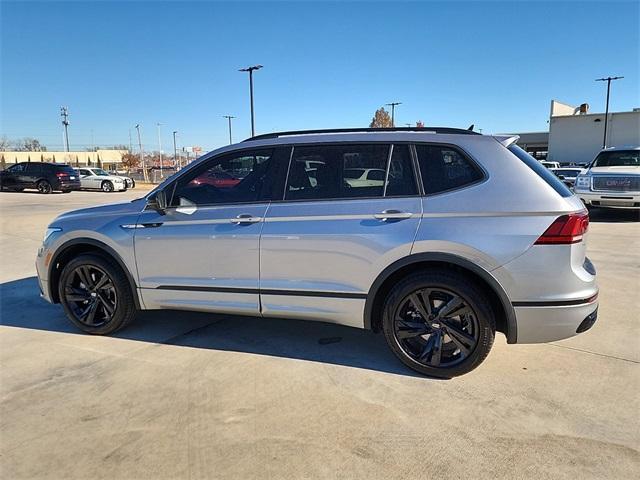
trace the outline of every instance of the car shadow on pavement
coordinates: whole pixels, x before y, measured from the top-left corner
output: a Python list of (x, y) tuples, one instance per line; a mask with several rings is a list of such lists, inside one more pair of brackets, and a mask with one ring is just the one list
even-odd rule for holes
[[(142, 311), (131, 325), (113, 336), (117, 338), (151, 343), (257, 354), (347, 366), (415, 377), (425, 378), (415, 373), (399, 362), (387, 347), (383, 335), (360, 329), (325, 323), (299, 320), (233, 316), (177, 311)], [(69, 322), (60, 306), (50, 304), (38, 297), (38, 286), (35, 276), (0, 284), (0, 325), (71, 334), (86, 335)]]
[(599, 223), (619, 223), (640, 222), (640, 210), (620, 209), (593, 208), (589, 208), (589, 218), (590, 222)]

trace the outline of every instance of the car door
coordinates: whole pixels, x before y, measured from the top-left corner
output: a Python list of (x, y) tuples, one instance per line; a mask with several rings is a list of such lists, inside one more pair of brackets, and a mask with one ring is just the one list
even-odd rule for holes
[(42, 165), (38, 162), (30, 162), (26, 164), (26, 169), (19, 174), (18, 178), (20, 183), (20, 187), (25, 188), (30, 188), (35, 187), (37, 182), (43, 177), (43, 170)]
[[(238, 151), (209, 159), (190, 169), (164, 188), (169, 205), (164, 214), (152, 209), (145, 210), (140, 216), (135, 229), (135, 249), (138, 277), (144, 303), (147, 308), (169, 308), (259, 315), (259, 246), (260, 236), (273, 185), (273, 173), (280, 163), (286, 168), (287, 153), (280, 162), (281, 151), (273, 148)], [(239, 181), (214, 185), (209, 181), (216, 172), (226, 172)]]
[(20, 188), (20, 176), (26, 167), (26, 164), (21, 163), (9, 167), (9, 168), (1, 172), (2, 177), (1, 181), (3, 187), (12, 188)]
[[(374, 280), (385, 267), (410, 253), (421, 215), (421, 205), (415, 168), (409, 145), (369, 144), (350, 144), (324, 145), (294, 146), (283, 201), (273, 201), (268, 210), (262, 234), (260, 252), (260, 284), (263, 316), (292, 317), (327, 321), (362, 327), (365, 298)], [(355, 169), (384, 169), (387, 180), (375, 185), (346, 182)], [(315, 183), (310, 182), (304, 163), (312, 160), (320, 162), (315, 173)], [(388, 174), (391, 165), (394, 172), (393, 179)]]

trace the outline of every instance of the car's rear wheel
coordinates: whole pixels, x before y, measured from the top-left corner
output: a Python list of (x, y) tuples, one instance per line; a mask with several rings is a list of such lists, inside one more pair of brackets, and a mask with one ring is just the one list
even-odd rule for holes
[(62, 193), (69, 193), (72, 191), (70, 190), (62, 190)]
[(80, 329), (90, 334), (110, 334), (124, 327), (134, 319), (136, 310), (132, 292), (127, 278), (121, 268), (108, 259), (99, 255), (87, 254), (78, 257), (69, 262), (64, 268), (61, 275), (58, 290), (61, 303), (69, 319)]
[(495, 333), (495, 318), (485, 294), (475, 284), (456, 272), (443, 270), (414, 274), (409, 276), (392, 288), (385, 301), (383, 315), (383, 329), (388, 345), (396, 356), (407, 366), (420, 373), (433, 377), (450, 378), (464, 374), (476, 368), (487, 356), (492, 346)]
[(114, 190), (114, 186), (112, 182), (108, 181), (104, 181), (101, 186), (101, 189), (105, 192), (111, 192)]
[(52, 192), (52, 188), (51, 184), (47, 181), (46, 180), (42, 180), (38, 182), (36, 186), (39, 193), (44, 194), (49, 194)]

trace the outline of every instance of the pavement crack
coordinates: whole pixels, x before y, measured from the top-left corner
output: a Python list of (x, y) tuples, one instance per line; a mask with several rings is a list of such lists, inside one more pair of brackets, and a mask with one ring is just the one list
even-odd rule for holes
[(640, 364), (640, 361), (638, 361), (621, 357), (594, 352), (588, 350), (572, 347), (550, 343), (549, 346), (571, 350), (589, 354), (607, 358), (623, 361), (636, 364)]

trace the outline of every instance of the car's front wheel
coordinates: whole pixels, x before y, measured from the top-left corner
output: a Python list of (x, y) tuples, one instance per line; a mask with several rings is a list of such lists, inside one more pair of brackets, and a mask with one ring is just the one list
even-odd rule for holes
[(464, 374), (474, 369), (486, 358), (493, 344), (495, 332), (495, 319), (491, 308), (483, 291), (462, 275), (452, 271), (440, 270), (428, 272), (412, 274), (392, 288), (385, 301), (383, 315), (383, 329), (388, 345), (396, 356), (407, 366), (420, 373), (433, 377), (450, 378)]
[(108, 181), (104, 181), (101, 186), (101, 189), (105, 192), (111, 192), (114, 190), (114, 186), (112, 182)]
[(37, 183), (37, 189), (39, 193), (44, 194), (50, 194), (53, 190), (51, 185), (48, 181), (44, 180), (42, 180)]
[(136, 310), (132, 292), (127, 278), (121, 268), (108, 259), (99, 255), (85, 254), (71, 260), (63, 269), (58, 287), (60, 301), (69, 319), (80, 329), (90, 334), (110, 334), (124, 327), (134, 319)]

